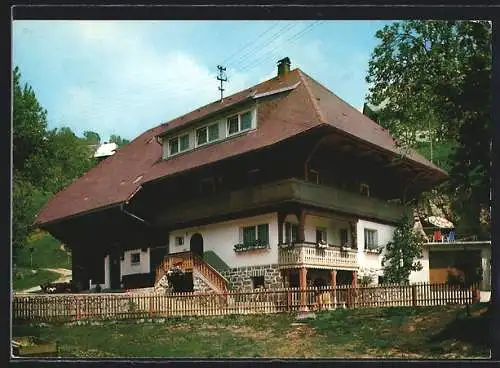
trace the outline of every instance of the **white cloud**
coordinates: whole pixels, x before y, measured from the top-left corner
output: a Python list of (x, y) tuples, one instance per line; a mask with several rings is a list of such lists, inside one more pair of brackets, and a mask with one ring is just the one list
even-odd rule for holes
[[(78, 31), (75, 43), (81, 43), (86, 51), (100, 60), (99, 70), (100, 78), (82, 86), (72, 85), (63, 93), (58, 111), (58, 120), (71, 123), (72, 128), (77, 126), (77, 133), (86, 130), (98, 131), (104, 140), (111, 134), (119, 134), (128, 138), (134, 138), (145, 130), (176, 117), (217, 99), (219, 95), (218, 84), (214, 73), (192, 56), (180, 50), (157, 50), (148, 41), (147, 34), (138, 32), (115, 22), (79, 22), (74, 25)], [(226, 86), (226, 95), (237, 91), (245, 87), (249, 81), (248, 75), (233, 71), (229, 82)]]

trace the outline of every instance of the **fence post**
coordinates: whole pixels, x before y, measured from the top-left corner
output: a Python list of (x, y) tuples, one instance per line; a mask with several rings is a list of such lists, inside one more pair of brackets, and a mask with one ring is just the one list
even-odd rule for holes
[(417, 304), (417, 285), (413, 284), (412, 286), (411, 284), (411, 290), (412, 302), (412, 306), (414, 306), (414, 308)]

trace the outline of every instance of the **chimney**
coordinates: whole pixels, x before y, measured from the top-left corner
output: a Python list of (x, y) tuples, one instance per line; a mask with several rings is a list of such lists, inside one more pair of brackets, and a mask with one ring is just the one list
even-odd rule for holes
[(290, 67), (291, 63), (289, 58), (287, 57), (284, 58), (278, 61), (278, 77), (288, 75), (286, 74), (290, 71)]

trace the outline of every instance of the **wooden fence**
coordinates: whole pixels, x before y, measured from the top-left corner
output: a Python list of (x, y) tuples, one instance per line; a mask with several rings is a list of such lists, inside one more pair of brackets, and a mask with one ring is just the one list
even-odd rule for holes
[(14, 323), (31, 322), (52, 322), (61, 321), (151, 318), (181, 316), (210, 316), (239, 314), (292, 312), (302, 310), (319, 310), (340, 308), (348, 308), (429, 306), (472, 303), (476, 300), (475, 287), (463, 288), (445, 284), (415, 284), (411, 285), (385, 285), (362, 287), (345, 286), (318, 288), (310, 288), (303, 290), (296, 288), (265, 290), (255, 290), (251, 292), (205, 293), (148, 294), (131, 292), (120, 294), (112, 293), (70, 294), (14, 294), (12, 309)]

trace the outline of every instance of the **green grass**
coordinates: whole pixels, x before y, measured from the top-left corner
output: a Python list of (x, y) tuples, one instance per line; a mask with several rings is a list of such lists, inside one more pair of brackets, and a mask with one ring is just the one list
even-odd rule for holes
[(214, 251), (205, 251), (203, 257), (205, 262), (209, 264), (219, 272), (223, 272), (231, 269), (230, 268)]
[(35, 269), (36, 273), (32, 273), (30, 268), (23, 268), (17, 267), (13, 275), (13, 286), (14, 290), (19, 291), (25, 290), (48, 282), (53, 282), (59, 278), (59, 274), (50, 271), (44, 270), (36, 270)]
[(34, 232), (28, 241), (27, 245), (22, 249), (18, 251), (17, 265), (21, 267), (31, 267), (30, 258), (30, 248), (33, 248), (32, 259), (32, 268), (36, 269), (43, 268), (66, 268), (71, 269), (71, 256), (65, 251), (61, 249), (61, 242), (45, 232)]
[(466, 316), (463, 307), (406, 308), (343, 310), (319, 312), (316, 319), (294, 325), (295, 319), (293, 314), (255, 315), (215, 317), (169, 318), (161, 322), (128, 322), (104, 323), (98, 326), (86, 325), (50, 325), (42, 327), (14, 326), (13, 331), (14, 336), (35, 336), (48, 341), (60, 341), (60, 356), (67, 357), (189, 357), (212, 358), (264, 357), (289, 358), (452, 358), (489, 358), (487, 335), (488, 327), (487, 304), (474, 307), (470, 318)]

